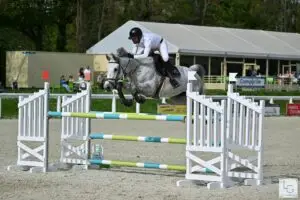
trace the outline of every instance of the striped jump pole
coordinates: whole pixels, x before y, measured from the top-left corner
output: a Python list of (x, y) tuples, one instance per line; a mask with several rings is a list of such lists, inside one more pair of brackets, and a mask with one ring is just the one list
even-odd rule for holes
[(178, 121), (185, 122), (186, 115), (144, 115), (133, 113), (126, 113), (122, 114), (114, 113), (102, 113), (104, 112), (96, 113), (98, 112), (93, 113), (89, 112), (89, 113), (69, 112), (61, 112), (49, 111), (48, 114), (51, 117), (72, 117), (85, 118), (104, 119), (118, 119), (137, 120), (147, 120), (166, 121)]
[[(96, 160), (91, 159), (90, 161), (89, 159), (90, 164), (95, 165), (109, 165), (114, 166), (133, 167), (143, 168), (160, 169), (172, 170), (181, 171), (186, 171), (186, 166), (184, 165), (171, 165), (156, 163), (145, 162), (145, 163), (134, 162), (122, 161), (106, 160), (94, 159)], [(212, 173), (212, 171), (206, 168), (196, 170), (199, 172), (206, 173)]]
[[(186, 144), (186, 139), (184, 138), (167, 138), (156, 136), (133, 136), (119, 135), (115, 135), (100, 133), (91, 133), (89, 136), (90, 139), (111, 140), (130, 141), (143, 142), (156, 143), (160, 143), (179, 144)], [(214, 143), (211, 143), (211, 146), (214, 146)], [(221, 143), (219, 143), (218, 146), (221, 146)]]
[(180, 144), (186, 144), (186, 139), (182, 138), (168, 138), (153, 136), (134, 136), (116, 135), (112, 135), (100, 133), (91, 133), (89, 137), (91, 138), (89, 139), (95, 139), (110, 140), (114, 140), (131, 141), (148, 142), (161, 143)]

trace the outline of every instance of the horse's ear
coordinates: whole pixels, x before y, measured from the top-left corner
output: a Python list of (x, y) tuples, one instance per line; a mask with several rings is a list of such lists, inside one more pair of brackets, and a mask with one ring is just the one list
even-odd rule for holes
[(108, 61), (111, 60), (111, 57), (107, 54), (106, 53), (106, 58)]
[(117, 62), (119, 62), (119, 57), (114, 54), (111, 54), (112, 58)]

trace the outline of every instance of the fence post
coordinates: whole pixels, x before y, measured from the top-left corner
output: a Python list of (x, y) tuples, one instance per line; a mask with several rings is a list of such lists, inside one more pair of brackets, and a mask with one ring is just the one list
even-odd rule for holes
[(57, 112), (60, 112), (61, 110), (61, 96), (58, 96), (57, 99)]
[(116, 95), (117, 91), (115, 90), (113, 90), (112, 93), (113, 93), (112, 104), (112, 112), (115, 113), (116, 111)]
[(138, 103), (136, 103), (136, 113), (139, 114), (140, 112), (140, 104)]

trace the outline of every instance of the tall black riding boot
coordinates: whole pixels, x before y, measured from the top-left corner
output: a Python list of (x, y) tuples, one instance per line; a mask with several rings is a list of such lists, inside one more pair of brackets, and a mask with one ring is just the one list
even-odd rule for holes
[(171, 85), (174, 87), (172, 88), (176, 88), (180, 86), (179, 82), (174, 78), (179, 76), (180, 76), (180, 75), (179, 71), (175, 68), (174, 70), (174, 66), (169, 62), (164, 62), (165, 68), (166, 68), (167, 76), (169, 77)]

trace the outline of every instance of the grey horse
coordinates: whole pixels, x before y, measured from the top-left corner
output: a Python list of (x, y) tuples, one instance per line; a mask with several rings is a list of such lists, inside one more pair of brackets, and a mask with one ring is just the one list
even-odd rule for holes
[(103, 87), (105, 90), (109, 91), (113, 89), (117, 89), (121, 102), (126, 106), (132, 106), (133, 100), (125, 99), (122, 89), (124, 86), (123, 82), (126, 78), (128, 81), (127, 86), (131, 92), (134, 100), (139, 103), (144, 103), (147, 98), (159, 99), (164, 97), (169, 99), (171, 104), (186, 104), (186, 99), (185, 92), (186, 92), (188, 80), (188, 71), (196, 71), (201, 80), (197, 88), (200, 94), (204, 94), (204, 78), (205, 70), (202, 65), (196, 64), (189, 67), (180, 66), (176, 66), (180, 73), (180, 76), (176, 78), (180, 85), (180, 86), (174, 89), (170, 83), (169, 78), (159, 73), (155, 65), (157, 64), (152, 56), (141, 59), (135, 59), (124, 56), (124, 57), (113, 54), (105, 55), (108, 61), (107, 70), (107, 77)]

